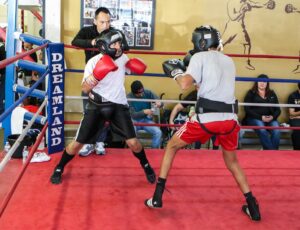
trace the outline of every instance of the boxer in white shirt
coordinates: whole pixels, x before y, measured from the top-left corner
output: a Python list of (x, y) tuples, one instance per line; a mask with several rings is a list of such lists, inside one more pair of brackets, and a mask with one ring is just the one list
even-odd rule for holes
[(123, 52), (122, 41), (123, 37), (119, 30), (111, 28), (102, 32), (96, 40), (96, 44), (100, 51), (100, 53), (89, 60), (86, 65), (82, 82), (82, 91), (89, 95), (89, 100), (84, 115), (77, 132), (75, 139), (68, 145), (64, 151), (60, 161), (56, 166), (50, 180), (54, 184), (59, 184), (62, 180), (62, 174), (66, 165), (80, 150), (84, 144), (94, 143), (99, 129), (103, 129), (106, 121), (110, 122), (113, 131), (123, 137), (136, 158), (138, 158), (147, 178), (148, 182), (154, 183), (156, 179), (155, 173), (148, 161), (143, 147), (136, 137), (134, 127), (130, 116), (129, 107), (127, 102), (124, 84), (125, 78), (125, 71), (140, 74), (144, 73), (146, 66), (140, 59), (135, 58), (129, 59)]

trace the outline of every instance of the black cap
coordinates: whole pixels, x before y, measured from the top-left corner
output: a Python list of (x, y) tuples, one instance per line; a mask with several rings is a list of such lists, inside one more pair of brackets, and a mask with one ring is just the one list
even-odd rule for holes
[[(256, 78), (263, 79), (269, 79), (269, 77), (265, 74), (261, 74)], [(262, 80), (259, 82), (268, 82), (266, 80)]]
[(142, 92), (144, 88), (142, 83), (140, 81), (136, 80), (137, 81), (132, 82), (131, 87), (131, 91), (134, 95), (135, 94)]
[(269, 77), (265, 74), (261, 74), (256, 78), (260, 78), (269, 79)]

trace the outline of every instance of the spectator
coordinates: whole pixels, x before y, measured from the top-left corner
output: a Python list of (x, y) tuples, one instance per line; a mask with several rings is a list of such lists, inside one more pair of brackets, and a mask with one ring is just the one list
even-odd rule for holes
[[(29, 84), (29, 83), (33, 77), (34, 78), (37, 73), (35, 71), (29, 70), (22, 70), (24, 73), (25, 77), (26, 78), (22, 80), (26, 81), (24, 83), (25, 85)], [(32, 43), (24, 42), (24, 51), (29, 51), (33, 49), (33, 45)], [(29, 55), (29, 60), (33, 61), (37, 63), (38, 61), (38, 57), (36, 52), (33, 53)], [(28, 80), (29, 78), (30, 80)]]
[[(295, 127), (300, 127), (300, 108), (298, 107), (292, 108), (292, 107), (288, 109), (289, 113), (289, 122), (290, 126)], [(293, 104), (300, 105), (300, 81), (298, 84), (298, 90), (295, 91), (289, 95), (288, 100), (288, 104)], [(300, 130), (293, 130), (292, 135), (293, 150), (300, 150)]]
[[(190, 110), (188, 114), (188, 116), (189, 118), (193, 116), (195, 113), (195, 109), (194, 104), (189, 104), (183, 103), (185, 104), (178, 103), (172, 110), (171, 114), (170, 115), (169, 122), (170, 124), (174, 124), (174, 121), (176, 121), (175, 117), (176, 119), (177, 114), (189, 106), (190, 106)], [(192, 92), (187, 95), (184, 99), (186, 101), (195, 101), (196, 103), (197, 97), (197, 90), (193, 90)], [(213, 145), (213, 149), (215, 150), (219, 149), (218, 145), (215, 144), (216, 136), (212, 136), (211, 141), (212, 139)], [(199, 149), (201, 148), (201, 144), (198, 140), (196, 143), (195, 141), (195, 149)]]
[[(169, 119), (169, 124), (173, 125), (176, 123), (176, 119), (177, 115), (187, 108), (189, 106), (190, 106), (190, 113), (189, 111), (188, 117), (192, 117), (194, 115), (191, 113), (195, 113), (195, 111), (194, 104), (180, 103), (179, 103), (175, 105), (171, 112)], [(183, 100), (188, 101), (196, 101), (197, 99), (197, 90), (194, 90), (188, 94)], [(201, 144), (198, 140), (196, 143), (195, 141), (195, 149), (199, 149), (201, 148)], [(172, 127), (170, 128), (174, 131), (178, 129), (176, 127)], [(194, 107), (194, 112), (191, 111)], [(184, 122), (185, 124), (185, 121)]]
[[(155, 110), (162, 107), (163, 104), (159, 102), (152, 103), (148, 102), (130, 101), (129, 103), (131, 115), (133, 120), (133, 122), (137, 122), (151, 124), (155, 124), (153, 118), (154, 113), (155, 115)], [(145, 89), (143, 85), (140, 81), (136, 80), (131, 85), (131, 93), (127, 94), (127, 98), (152, 99), (158, 99), (158, 96), (149, 90)], [(152, 148), (160, 148), (161, 142), (162, 132), (160, 128), (156, 126), (135, 126), (135, 131), (143, 130), (152, 135)]]
[[(84, 27), (79, 31), (72, 41), (72, 45), (83, 48), (96, 48), (96, 38), (99, 37), (100, 33), (105, 30), (111, 27), (111, 14), (109, 10), (105, 7), (99, 7), (95, 12), (94, 25), (90, 26)], [(103, 130), (99, 130), (98, 137), (95, 144), (85, 144), (79, 152), (79, 156), (87, 156), (94, 152), (99, 155), (105, 154), (104, 142), (106, 139), (109, 126), (106, 126)], [(85, 49), (85, 60), (86, 64), (92, 57), (100, 53), (98, 49), (93, 50), (89, 50)], [(128, 46), (126, 40), (123, 35), (123, 42), (122, 44), (124, 51), (128, 50)], [(84, 113), (86, 110), (87, 100), (83, 100), (83, 105)], [(88, 96), (83, 91), (81, 96)]]
[[(245, 118), (245, 124), (252, 126), (264, 126), (279, 127), (279, 124), (277, 120), (281, 112), (280, 107), (249, 106), (245, 106), (246, 117)], [(247, 93), (244, 100), (247, 103), (264, 103), (279, 104), (278, 99), (276, 93), (270, 89), (270, 84), (267, 80), (269, 79), (267, 75), (262, 74), (257, 77), (262, 81), (255, 82), (252, 88)], [(255, 131), (259, 137), (264, 150), (278, 150), (280, 141), (280, 131), (277, 129), (265, 130), (267, 129), (255, 129)]]
[[(77, 34), (73, 40), (72, 45), (84, 48), (92, 48), (96, 46), (96, 39), (100, 34), (103, 31), (110, 28), (111, 19), (111, 15), (109, 10), (104, 7), (99, 7), (95, 12), (94, 25), (82, 28)], [(103, 130), (99, 130), (98, 137), (95, 144), (88, 144), (84, 145), (82, 149), (78, 152), (80, 156), (87, 156), (94, 152), (99, 155), (105, 154), (104, 142), (106, 138), (107, 134), (107, 126)], [(98, 48), (94, 50), (85, 50), (85, 62), (87, 63), (89, 59), (98, 54), (99, 54)], [(85, 112), (86, 110), (87, 100), (83, 99), (83, 108)], [(82, 91), (82, 96), (87, 96), (87, 94)]]

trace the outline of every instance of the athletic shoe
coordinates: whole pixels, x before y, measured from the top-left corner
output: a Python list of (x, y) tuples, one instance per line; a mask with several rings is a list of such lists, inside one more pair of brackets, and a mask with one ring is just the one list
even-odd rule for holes
[(62, 176), (63, 170), (61, 167), (56, 166), (56, 168), (55, 168), (53, 173), (50, 179), (51, 183), (54, 184), (60, 184), (62, 180)]
[(147, 164), (143, 165), (142, 166), (143, 170), (144, 169), (148, 182), (152, 184), (155, 183), (156, 179), (156, 176), (154, 171), (148, 162)]
[(251, 197), (253, 198), (249, 198), (245, 201), (247, 201), (247, 205), (243, 205), (242, 207), (242, 211), (250, 217), (250, 219), (254, 220), (255, 221), (260, 221), (261, 219), (260, 211), (259, 210), (259, 206), (257, 201), (255, 197)]
[(161, 199), (160, 201), (153, 201), (153, 198), (148, 198), (150, 199), (146, 199), (144, 203), (147, 207), (152, 208), (162, 208), (162, 203)]
[(51, 159), (50, 156), (49, 157), (46, 153), (42, 152), (36, 152), (33, 156), (30, 162), (32, 163), (39, 162), (45, 162), (50, 160)]
[(102, 142), (97, 142), (96, 144), (95, 151), (97, 155), (105, 155), (106, 152), (104, 147), (104, 143)]
[(85, 144), (81, 149), (79, 152), (79, 156), (83, 156), (84, 157), (89, 155), (95, 151), (94, 145), (92, 144)]

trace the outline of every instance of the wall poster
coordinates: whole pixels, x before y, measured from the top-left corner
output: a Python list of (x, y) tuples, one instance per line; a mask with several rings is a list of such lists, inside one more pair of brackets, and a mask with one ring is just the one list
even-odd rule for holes
[(109, 9), (111, 13), (112, 26), (118, 29), (122, 30), (126, 37), (128, 43), (131, 49), (144, 49), (148, 50), (153, 49), (154, 32), (155, 4), (155, 0), (82, 0), (81, 15), (81, 26), (89, 26), (93, 24), (94, 14), (97, 8), (101, 6), (105, 7)]

